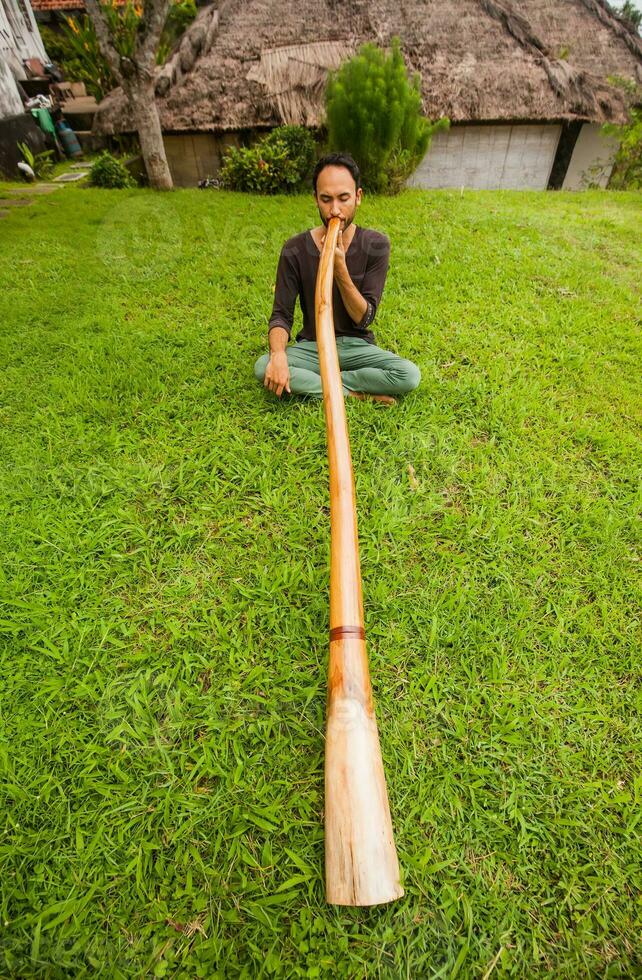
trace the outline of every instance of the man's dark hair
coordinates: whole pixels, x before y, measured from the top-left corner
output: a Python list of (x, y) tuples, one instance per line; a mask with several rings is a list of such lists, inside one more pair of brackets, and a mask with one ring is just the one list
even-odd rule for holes
[(313, 173), (312, 182), (315, 195), (317, 190), (317, 180), (319, 175), (324, 168), (328, 166), (336, 166), (345, 167), (350, 173), (355, 181), (356, 189), (361, 188), (361, 177), (359, 168), (353, 157), (346, 153), (332, 153), (324, 156), (318, 160)]

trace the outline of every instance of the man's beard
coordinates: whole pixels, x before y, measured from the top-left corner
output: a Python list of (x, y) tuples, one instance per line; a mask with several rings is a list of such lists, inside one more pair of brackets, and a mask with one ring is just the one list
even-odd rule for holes
[[(343, 226), (342, 231), (345, 231), (353, 221), (356, 213), (356, 208), (349, 217), (345, 219), (345, 223)], [(327, 228), (330, 220), (332, 220), (328, 218), (324, 218), (320, 210), (319, 211), (320, 217), (323, 225)]]

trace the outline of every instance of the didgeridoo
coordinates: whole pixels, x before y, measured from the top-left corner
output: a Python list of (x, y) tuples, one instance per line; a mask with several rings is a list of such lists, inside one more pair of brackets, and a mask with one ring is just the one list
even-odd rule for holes
[(341, 222), (335, 218), (328, 224), (316, 282), (315, 305), (316, 329), (326, 422), (330, 488), (331, 550), (329, 679), (325, 752), (325, 870), (327, 902), (339, 905), (368, 906), (392, 901), (403, 896), (374, 708), (366, 649), (354, 481), (342, 383), (335, 339), (332, 303), (334, 256)]

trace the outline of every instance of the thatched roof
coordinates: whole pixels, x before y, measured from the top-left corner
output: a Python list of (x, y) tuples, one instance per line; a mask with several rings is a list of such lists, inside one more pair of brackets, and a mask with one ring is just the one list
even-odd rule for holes
[[(626, 100), (623, 90), (608, 83), (607, 76), (619, 75), (642, 83), (642, 43), (628, 22), (619, 17), (604, 0), (442, 0), (225, 0), (202, 9), (159, 74), (155, 88), (164, 131), (226, 131), (290, 123), (319, 124), (322, 117), (322, 95), (326, 74), (367, 39), (385, 46), (398, 34), (408, 67), (421, 75), (425, 114), (434, 119), (446, 114), (453, 121), (548, 120), (571, 119), (624, 121)], [(118, 89), (103, 100), (94, 126), (99, 132), (110, 133), (133, 129), (122, 93)]]

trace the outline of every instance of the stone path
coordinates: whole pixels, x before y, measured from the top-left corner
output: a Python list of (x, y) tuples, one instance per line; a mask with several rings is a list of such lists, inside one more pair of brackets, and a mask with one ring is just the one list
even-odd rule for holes
[(9, 209), (13, 207), (23, 207), (31, 204), (36, 196), (49, 193), (61, 189), (65, 184), (41, 183), (43, 184), (26, 185), (6, 190), (0, 191), (0, 220), (9, 214)]

